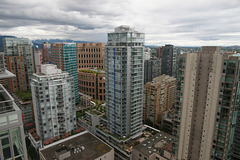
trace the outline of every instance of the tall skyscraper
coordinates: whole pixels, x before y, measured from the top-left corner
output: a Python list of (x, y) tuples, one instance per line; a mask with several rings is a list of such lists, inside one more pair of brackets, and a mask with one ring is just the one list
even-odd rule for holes
[(214, 159), (218, 160), (229, 159), (232, 148), (232, 144), (234, 131), (232, 127), (236, 122), (236, 116), (233, 116), (234, 111), (239, 105), (239, 93), (237, 93), (239, 81), (239, 58), (234, 56), (231, 54), (221, 54), (221, 47), (202, 47), (202, 50), (197, 53), (186, 53), (179, 56), (178, 66), (176, 103), (174, 123), (174, 129), (173, 133), (175, 137), (173, 146), (173, 150), (177, 158), (177, 159), (194, 160), (200, 159), (204, 160), (209, 159)]
[(143, 81), (144, 77), (143, 70), (143, 63), (144, 41), (145, 34), (136, 31), (128, 26), (121, 26), (117, 27), (113, 33), (108, 33), (108, 40), (105, 53), (105, 60), (106, 94), (106, 113), (108, 121), (108, 125), (110, 132), (116, 136), (120, 137), (136, 135), (136, 134), (141, 133), (143, 108)]
[(42, 141), (47, 140), (57, 136), (60, 136), (66, 133), (76, 129), (76, 117), (75, 110), (74, 87), (74, 81), (73, 77), (71, 77), (69, 73), (63, 72), (59, 69), (56, 68), (56, 65), (48, 64), (44, 64), (46, 65), (41, 65), (41, 73), (33, 74), (33, 77), (31, 85), (32, 89), (32, 95), (34, 110), (36, 127), (37, 133), (41, 138)]
[(148, 82), (152, 81), (152, 79), (161, 75), (161, 59), (158, 58), (154, 56), (153, 56), (149, 59), (144, 61), (144, 84), (146, 84)]
[(76, 105), (79, 101), (78, 88), (78, 83), (77, 68), (77, 64), (76, 47), (76, 43), (54, 43), (56, 44), (51, 44), (51, 56), (52, 64), (58, 65), (57, 66), (58, 68), (69, 73), (74, 79), (74, 87), (75, 97), (75, 101)]
[(166, 46), (159, 47), (157, 52), (157, 56), (160, 60), (161, 58), (161, 74), (163, 74), (167, 75), (172, 76), (173, 72), (172, 74), (173, 60), (173, 45), (164, 45)]
[(175, 103), (176, 85), (176, 78), (171, 77), (167, 75), (163, 75), (153, 79), (153, 81), (145, 84), (145, 88), (144, 92), (145, 94), (145, 98), (143, 112), (143, 120), (145, 121), (150, 120), (153, 124), (153, 125), (158, 127), (160, 128), (162, 124), (161, 123), (163, 116), (163, 112), (173, 108)]
[(104, 69), (105, 65), (104, 57), (105, 53), (105, 43), (78, 43), (76, 44), (77, 48), (77, 63), (78, 69), (83, 68), (99, 68)]
[(33, 63), (32, 48), (32, 44), (30, 40), (26, 38), (6, 38), (3, 40), (4, 46), (4, 50), (6, 62), (7, 69), (11, 72), (17, 76), (13, 78), (10, 78), (9, 83), (10, 81), (10, 92), (14, 92), (18, 90), (25, 90), (30, 89), (30, 85), (31, 79), (34, 69)]

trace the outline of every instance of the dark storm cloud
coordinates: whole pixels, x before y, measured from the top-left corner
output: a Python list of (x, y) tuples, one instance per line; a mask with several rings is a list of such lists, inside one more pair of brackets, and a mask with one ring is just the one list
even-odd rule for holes
[(96, 41), (105, 42), (107, 33), (113, 31), (115, 27), (123, 24), (135, 27), (137, 31), (146, 32), (146, 44), (163, 45), (166, 43), (172, 43), (176, 45), (232, 45), (232, 43), (239, 44), (240, 34), (240, 0), (202, 0), (198, 1), (184, 0), (161, 0), (163, 1), (151, 0), (146, 1), (140, 0), (90, 0), (86, 1), (80, 0), (44, 0), (40, 1), (30, 0), (13, 1), (7, 0), (0, 0), (0, 34), (5, 34), (31, 38), (32, 39), (41, 38), (62, 38), (79, 40)]

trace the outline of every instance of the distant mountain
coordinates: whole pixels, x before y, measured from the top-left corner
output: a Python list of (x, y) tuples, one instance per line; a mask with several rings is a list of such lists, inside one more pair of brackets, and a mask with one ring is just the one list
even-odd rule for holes
[(1, 36), (0, 34), (0, 52), (3, 52), (4, 51), (3, 44), (3, 38), (8, 37), (16, 37), (14, 36)]
[(44, 42), (54, 43), (61, 42), (67, 42), (82, 43), (92, 43), (94, 42), (82, 41), (76, 41), (69, 39), (63, 39), (65, 40), (61, 39), (35, 39), (37, 40), (32, 40), (32, 41), (34, 45), (38, 45), (39, 48), (43, 47), (40, 45)]

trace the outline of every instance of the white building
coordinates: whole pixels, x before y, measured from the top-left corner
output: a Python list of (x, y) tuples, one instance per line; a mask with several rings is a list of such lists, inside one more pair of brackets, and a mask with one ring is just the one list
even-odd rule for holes
[(143, 85), (144, 75), (143, 64), (144, 42), (145, 34), (136, 31), (128, 26), (120, 26), (115, 29), (115, 32), (111, 33), (108, 33), (108, 41), (106, 46), (105, 57), (105, 74), (106, 80), (105, 84), (106, 88), (106, 102), (108, 125), (110, 132), (116, 136), (121, 137), (130, 136), (135, 136), (141, 133), (142, 122), (143, 96)]
[(40, 136), (41, 140), (47, 140), (57, 136), (60, 136), (66, 133), (76, 129), (76, 120), (75, 107), (74, 86), (74, 82), (73, 78), (67, 72), (63, 72), (59, 69), (57, 69), (56, 65), (49, 64), (41, 65), (41, 71), (33, 75), (31, 86), (32, 90), (32, 96), (34, 109), (35, 119), (37, 134)]
[(23, 125), (21, 111), (14, 102), (14, 100), (11, 96), (4, 88), (0, 83), (0, 159), (27, 159), (27, 152), (25, 143), (25, 139), (23, 129)]

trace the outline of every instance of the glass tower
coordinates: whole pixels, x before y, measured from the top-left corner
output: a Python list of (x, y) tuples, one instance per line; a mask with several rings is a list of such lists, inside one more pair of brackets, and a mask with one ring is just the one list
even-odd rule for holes
[(24, 137), (22, 118), (21, 111), (14, 102), (14, 100), (1, 84), (0, 85), (0, 159), (16, 159), (20, 160), (27, 159), (27, 152), (25, 142), (25, 135)]
[(144, 78), (143, 63), (144, 41), (145, 34), (136, 31), (128, 26), (120, 26), (115, 29), (115, 32), (108, 34), (108, 41), (105, 52), (105, 58), (106, 96), (107, 115), (108, 123), (108, 127), (111, 133), (119, 137), (126, 137), (135, 135), (141, 133), (143, 108), (143, 82)]

